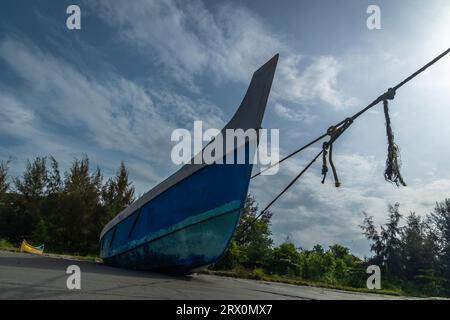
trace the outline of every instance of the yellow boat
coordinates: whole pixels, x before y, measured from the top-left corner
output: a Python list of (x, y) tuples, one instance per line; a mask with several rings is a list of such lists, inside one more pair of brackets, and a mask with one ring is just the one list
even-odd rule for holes
[(24, 252), (41, 255), (42, 254), (43, 254), (44, 249), (44, 245), (43, 245), (36, 247), (33, 246), (26, 242), (28, 241), (24, 240), (23, 241), (20, 247), (20, 252)]

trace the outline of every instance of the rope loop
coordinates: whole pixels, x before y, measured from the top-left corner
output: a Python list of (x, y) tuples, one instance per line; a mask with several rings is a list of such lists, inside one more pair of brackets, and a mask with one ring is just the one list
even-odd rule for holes
[(394, 136), (393, 131), (391, 126), (391, 122), (389, 112), (389, 107), (388, 100), (383, 100), (383, 106), (386, 123), (386, 132), (388, 143), (388, 152), (386, 162), (386, 166), (384, 174), (385, 180), (390, 182), (396, 185), (397, 187), (401, 185), (406, 187), (406, 185), (400, 172), (401, 163), (400, 158), (400, 152), (398, 147), (394, 141)]
[(382, 95), (382, 99), (383, 101), (388, 100), (394, 100), (396, 93), (395, 89), (391, 88), (390, 88)]
[(328, 134), (331, 138), (334, 134), (335, 136), (335, 134), (337, 130), (336, 126), (330, 126), (327, 130), (327, 136)]
[(328, 161), (331, 167), (335, 183), (335, 187), (340, 187), (341, 185), (338, 177), (336, 168), (333, 161), (332, 154), (333, 148), (333, 144), (348, 127), (352, 124), (354, 119), (352, 117), (348, 117), (341, 123), (335, 126), (328, 127), (327, 133), (330, 137), (329, 141), (323, 142), (322, 152), (323, 150), (322, 157), (323, 162), (322, 169), (322, 173), (323, 177), (322, 180), (322, 184), (325, 184), (326, 176), (328, 172), (327, 157), (328, 157)]

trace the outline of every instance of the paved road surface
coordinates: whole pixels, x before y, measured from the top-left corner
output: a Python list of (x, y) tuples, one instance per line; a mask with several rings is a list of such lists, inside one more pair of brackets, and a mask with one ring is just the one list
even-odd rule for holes
[[(183, 277), (171, 276), (154, 273), (133, 271), (114, 268), (86, 261), (77, 261), (66, 259), (0, 251), (0, 299), (184, 299), (253, 299), (257, 300), (272, 299), (394, 299), (399, 297), (370, 294), (351, 293), (342, 291), (318, 288), (231, 278), (200, 274)], [(66, 286), (67, 277), (66, 270), (68, 266), (75, 264), (81, 268), (81, 290), (69, 291)]]

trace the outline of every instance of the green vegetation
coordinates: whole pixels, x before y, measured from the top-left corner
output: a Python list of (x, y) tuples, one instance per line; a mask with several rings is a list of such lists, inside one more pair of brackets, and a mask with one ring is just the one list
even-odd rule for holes
[(401, 295), (406, 295), (406, 293), (398, 289), (390, 289), (370, 290), (365, 287), (350, 287), (337, 284), (333, 284), (322, 282), (316, 282), (300, 278), (287, 275), (271, 274), (266, 273), (263, 269), (258, 268), (251, 271), (247, 269), (239, 268), (231, 270), (216, 270), (212, 269), (205, 271), (205, 273), (210, 273), (216, 275), (237, 278), (241, 278), (265, 281), (273, 282), (277, 282), (295, 285), (310, 286), (356, 292), (379, 294), (394, 295), (400, 296)]
[(3, 239), (0, 239), (0, 249), (5, 250), (12, 250), (16, 251), (17, 249), (17, 247), (13, 244), (7, 240)]
[(8, 178), (8, 171), (9, 161), (0, 161), (0, 237), (9, 241), (18, 247), (24, 238), (33, 244), (45, 243), (47, 252), (70, 254), (81, 256), (98, 254), (98, 237), (103, 226), (120, 211), (134, 201), (134, 188), (128, 180), (128, 173), (122, 162), (116, 175), (103, 183), (103, 176), (99, 168), (91, 172), (88, 159), (85, 155), (82, 159), (75, 159), (68, 171), (61, 176), (58, 163), (53, 157), (37, 158), (32, 162), (28, 162), (22, 177), (14, 177), (11, 184)]
[[(254, 198), (249, 196), (236, 233), (227, 252), (220, 262), (209, 269), (223, 275), (296, 284), (311, 285), (366, 292), (367, 265), (377, 264), (382, 271), (382, 293), (422, 296), (450, 296), (450, 198), (436, 204), (435, 210), (424, 218), (412, 213), (405, 217), (400, 214), (398, 204), (389, 207), (387, 223), (378, 227), (374, 225), (373, 218), (366, 214), (361, 226), (363, 233), (371, 243), (372, 257), (364, 260), (352, 254), (348, 248), (335, 244), (326, 249), (319, 245), (309, 250), (298, 248), (288, 239), (282, 244), (274, 247), (270, 226), (272, 213), (267, 212), (258, 220), (247, 227), (259, 212)], [(125, 166), (122, 162), (116, 175), (104, 181), (101, 169), (91, 170), (87, 156), (80, 159), (75, 159), (68, 171), (61, 175), (58, 163), (53, 157), (38, 158), (28, 163), (22, 176), (9, 179), (8, 173), (9, 161), (0, 161), (0, 249), (18, 248), (23, 238), (36, 245), (45, 243), (47, 252), (67, 254), (74, 256), (87, 256), (91, 261), (98, 253), (98, 237), (103, 226), (120, 211), (134, 201), (134, 188), (129, 180)]]
[(365, 272), (364, 261), (349, 253), (349, 249), (339, 245), (333, 245), (326, 251), (318, 244), (311, 250), (302, 250), (297, 248), (289, 240), (281, 245), (274, 247), (271, 237), (270, 224), (272, 213), (268, 212), (263, 215), (261, 219), (256, 221), (247, 228), (250, 222), (254, 221), (258, 209), (253, 197), (249, 196), (240, 222), (235, 237), (232, 241), (229, 249), (221, 261), (211, 268), (215, 271), (227, 271), (223, 274), (229, 275), (233, 274), (248, 278), (300, 284), (319, 284), (331, 287), (345, 287), (364, 288), (367, 276)]
[[(406, 217), (404, 225), (400, 226), (400, 222), (403, 218), (399, 211), (399, 205), (390, 206), (387, 223), (378, 229), (373, 222), (373, 218), (366, 215), (361, 227), (364, 234), (371, 243), (371, 249), (374, 254), (371, 258), (364, 260), (351, 254), (349, 249), (337, 244), (330, 246), (327, 251), (318, 244), (311, 250), (298, 249), (289, 240), (274, 248), (271, 236), (270, 227), (271, 213), (267, 213), (259, 220), (248, 228), (245, 228), (255, 217), (258, 210), (253, 198), (249, 197), (237, 231), (228, 251), (220, 262), (210, 268), (214, 272), (222, 275), (295, 284), (310, 285), (356, 291), (421, 296), (450, 296), (449, 268), (450, 264), (450, 199), (437, 203), (433, 213), (423, 219), (414, 213)], [(369, 275), (366, 272), (367, 265), (377, 264), (381, 269), (382, 281), (382, 290), (368, 290), (365, 285)]]
[[(389, 207), (389, 215), (387, 223), (377, 230), (373, 222), (373, 218), (366, 215), (362, 227), (363, 232), (371, 242), (371, 251), (375, 254), (366, 263), (379, 265), (383, 275), (384, 282), (393, 287), (400, 288), (405, 292), (413, 295), (428, 296), (450, 296), (450, 199), (445, 199), (444, 201), (436, 204), (434, 211), (423, 218), (412, 211), (405, 219), (399, 211), (399, 203)], [(404, 220), (404, 225), (400, 226), (400, 220)]]

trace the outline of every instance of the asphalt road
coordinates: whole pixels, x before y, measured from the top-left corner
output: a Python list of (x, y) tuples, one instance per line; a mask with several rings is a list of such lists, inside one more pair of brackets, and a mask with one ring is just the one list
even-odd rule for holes
[[(342, 299), (346, 300), (389, 299), (399, 299), (399, 297), (371, 294), (354, 293), (336, 290), (291, 285), (285, 284), (230, 278), (203, 274), (182, 277), (165, 275), (156, 273), (126, 270), (114, 268), (92, 262), (0, 251), (0, 299), (179, 299), (183, 300), (196, 299), (230, 299), (234, 300), (245, 299), (254, 300), (277, 299)], [(81, 290), (68, 290), (66, 284), (68, 276), (65, 271), (69, 265), (78, 265), (81, 270)]]

